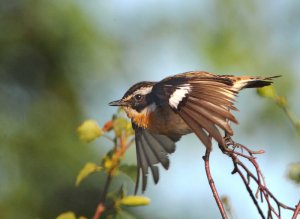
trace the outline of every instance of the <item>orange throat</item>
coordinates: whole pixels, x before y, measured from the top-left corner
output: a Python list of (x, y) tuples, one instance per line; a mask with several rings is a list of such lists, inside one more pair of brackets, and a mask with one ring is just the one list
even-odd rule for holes
[(148, 128), (150, 119), (149, 120), (150, 116), (149, 114), (140, 114), (142, 115), (138, 115), (132, 118), (134, 123), (138, 125), (140, 127), (144, 128)]
[(150, 120), (152, 113), (153, 113), (152, 108), (148, 108), (148, 107), (141, 111), (142, 112), (137, 112), (136, 110), (126, 107), (124, 107), (124, 109), (127, 115), (134, 123), (140, 127), (144, 128), (148, 128), (149, 126)]

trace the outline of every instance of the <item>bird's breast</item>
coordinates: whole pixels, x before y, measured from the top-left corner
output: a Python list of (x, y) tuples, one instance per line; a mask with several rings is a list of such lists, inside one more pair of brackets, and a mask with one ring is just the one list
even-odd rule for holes
[(159, 107), (156, 111), (149, 114), (148, 123), (148, 124), (147, 128), (151, 131), (155, 133), (161, 134), (169, 136), (176, 135), (184, 135), (190, 133), (191, 133), (191, 129), (189, 127), (180, 116), (173, 111), (169, 106), (165, 106), (167, 107)]
[(175, 136), (181, 136), (192, 132), (188, 125), (184, 121), (181, 117), (177, 114), (168, 106), (160, 106), (156, 107), (152, 106), (146, 108), (140, 112), (138, 112), (130, 108), (125, 107), (124, 109), (130, 119), (131, 118), (134, 123), (138, 126), (149, 130), (154, 133), (170, 136), (170, 137)]

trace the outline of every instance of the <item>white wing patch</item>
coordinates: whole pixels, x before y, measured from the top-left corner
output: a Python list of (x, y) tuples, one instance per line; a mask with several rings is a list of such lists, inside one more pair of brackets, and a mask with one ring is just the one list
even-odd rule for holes
[(190, 91), (191, 89), (189, 84), (184, 84), (182, 85), (176, 89), (170, 97), (169, 100), (169, 105), (173, 108), (177, 109), (177, 108), (179, 104), (186, 96)]

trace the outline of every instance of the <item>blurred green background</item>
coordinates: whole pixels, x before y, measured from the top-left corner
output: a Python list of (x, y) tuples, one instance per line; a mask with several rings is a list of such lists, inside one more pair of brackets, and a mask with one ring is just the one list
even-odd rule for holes
[[(75, 1), (67, 0), (62, 1), (2, 0), (0, 4), (0, 159), (0, 218), (53, 218), (64, 211), (72, 210), (78, 214), (91, 217), (98, 201), (100, 188), (97, 178), (92, 178), (79, 188), (75, 188), (74, 184), (77, 173), (87, 161), (100, 162), (102, 155), (111, 147), (107, 142), (99, 140), (91, 145), (80, 143), (74, 131), (81, 121), (93, 117), (101, 124), (110, 119), (113, 111), (106, 103), (121, 97), (128, 87), (141, 80), (159, 80), (169, 75), (192, 70), (206, 70), (220, 74), (279, 75), (284, 76), (276, 80), (275, 87), (280, 94), (287, 96), (291, 107), (296, 114), (300, 115), (299, 87), (300, 77), (300, 2), (295, 0), (240, 1), (196, 0), (184, 1), (130, 0), (126, 1), (106, 0)], [(284, 203), (294, 206), (300, 198), (300, 188), (286, 177), (289, 163), (300, 161), (299, 136), (284, 114), (272, 101), (258, 97), (254, 91), (244, 91), (239, 97), (237, 105), (240, 110), (236, 115), (240, 122), (240, 126), (234, 126), (236, 140), (255, 149), (264, 149), (267, 153), (258, 158), (270, 189)], [(138, 218), (219, 218), (219, 213), (208, 186), (201, 158), (205, 149), (193, 135), (181, 139), (176, 152), (171, 157), (171, 166), (168, 172), (162, 171), (160, 183), (155, 187), (151, 182), (146, 195), (152, 199), (151, 205), (130, 210)], [(233, 208), (239, 218), (257, 218), (257, 213), (240, 179), (230, 174), (233, 165), (216, 148), (211, 159), (216, 184), (221, 194), (229, 197)], [(135, 154), (133, 150), (127, 157), (128, 162), (135, 163)]]

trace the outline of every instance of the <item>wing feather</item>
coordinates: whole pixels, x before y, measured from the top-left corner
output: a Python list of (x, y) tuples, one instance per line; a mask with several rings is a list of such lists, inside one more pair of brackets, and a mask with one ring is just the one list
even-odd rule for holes
[(137, 179), (135, 189), (136, 194), (139, 186), (140, 174), (141, 171), (142, 185), (142, 192), (146, 191), (147, 183), (148, 169), (150, 168), (153, 178), (155, 184), (157, 184), (159, 180), (159, 172), (157, 164), (161, 163), (164, 168), (168, 169), (169, 165), (169, 161), (168, 154), (175, 152), (175, 143), (169, 138), (167, 136), (150, 133), (148, 130), (141, 128), (134, 124), (133, 123), (133, 127), (135, 131), (136, 151), (137, 155)]
[(211, 110), (212, 111), (223, 117), (225, 121), (226, 118), (233, 122), (237, 124), (238, 122), (236, 118), (234, 117), (232, 113), (230, 113), (228, 109), (225, 109), (225, 108), (218, 105), (212, 103), (207, 100), (203, 99), (196, 98), (192, 96), (189, 96), (190, 100), (199, 106), (203, 106), (205, 108), (209, 111)]
[(161, 163), (164, 168), (167, 169), (168, 169), (169, 165), (169, 160), (167, 154), (167, 153), (164, 148), (157, 140), (147, 133), (145, 133), (144, 137), (147, 142), (148, 145), (152, 145), (149, 147), (152, 152), (155, 156), (155, 159), (152, 160), (151, 163)]
[(142, 189), (143, 191), (146, 189), (147, 183), (148, 167), (147, 160), (144, 153), (142, 147), (143, 149), (141, 138), (141, 134), (139, 133), (137, 134), (136, 135), (136, 145), (137, 163), (138, 170), (136, 184), (135, 189), (135, 193), (137, 193), (138, 187), (139, 185), (140, 171), (141, 169), (142, 175)]
[(226, 120), (226, 117), (223, 116), (211, 110), (211, 111), (203, 106), (201, 105), (196, 104), (192, 102), (192, 106), (194, 110), (195, 111), (200, 114), (205, 118), (206, 118), (211, 122), (215, 124), (221, 128), (225, 130), (227, 131), (225, 132), (231, 133), (233, 132), (231, 128)]
[[(194, 118), (196, 118), (199, 126), (204, 128), (208, 133), (220, 143), (223, 143), (222, 137), (219, 131), (215, 125), (211, 121), (206, 118), (191, 105), (189, 104), (190, 105), (186, 105), (185, 109), (184, 109), (188, 114)], [(180, 111), (179, 114), (180, 116)]]
[(154, 138), (167, 153), (171, 153), (175, 152), (175, 148), (176, 149), (174, 141), (167, 137), (162, 135), (156, 135), (156, 137)]
[(233, 86), (234, 83), (230, 77), (222, 77), (204, 72), (189, 72), (165, 79), (155, 85), (152, 90), (156, 95), (156, 103), (159, 105), (169, 104), (172, 109), (181, 116), (181, 117), (193, 131), (203, 143), (206, 147), (211, 148), (211, 137), (215, 139), (220, 144), (224, 144), (222, 136), (220, 131), (223, 130), (230, 135), (234, 135), (230, 126), (229, 121), (237, 123), (236, 119), (230, 111), (231, 110), (237, 110), (234, 104), (234, 102), (238, 92)]
[[(158, 164), (158, 160), (154, 153), (153, 154), (152, 146), (149, 147), (146, 147), (147, 144), (149, 146), (149, 143), (146, 138), (145, 135), (142, 135), (142, 144), (143, 146), (141, 147), (144, 154), (144, 157), (147, 163), (147, 170), (149, 166), (155, 183), (155, 185), (158, 181), (159, 177), (158, 167), (153, 164)], [(143, 187), (144, 189), (147, 187)]]
[(218, 93), (215, 92), (214, 94), (208, 93), (210, 94), (204, 93), (206, 92), (201, 92), (193, 91), (193, 93), (189, 95), (192, 96), (198, 99), (201, 98), (201, 100), (205, 100), (210, 103), (211, 103), (220, 107), (222, 107), (227, 110), (229, 110), (228, 109), (237, 111), (237, 109), (234, 105), (234, 103), (230, 100), (229, 100), (225, 97), (222, 98), (222, 95)]
[(181, 110), (181, 113), (180, 113), (183, 120), (189, 125), (196, 135), (202, 142), (206, 147), (211, 148), (211, 142), (207, 134), (206, 134), (201, 126), (199, 126), (198, 122), (184, 110)]

